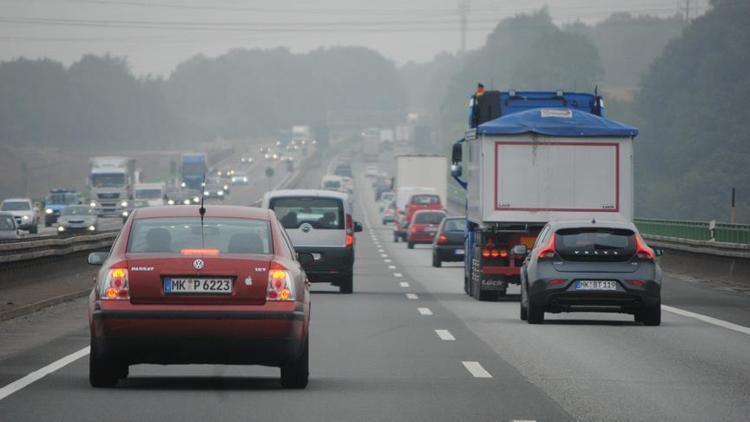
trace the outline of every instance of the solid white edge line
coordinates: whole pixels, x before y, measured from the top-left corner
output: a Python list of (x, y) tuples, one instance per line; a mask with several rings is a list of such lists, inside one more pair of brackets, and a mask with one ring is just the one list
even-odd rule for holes
[(400, 287), (404, 287), (405, 288), (409, 287), (409, 283), (407, 282), (400, 282)]
[(419, 298), (418, 297), (416, 294), (411, 293), (407, 293), (406, 296), (407, 298), (411, 300), (415, 300)]
[(750, 328), (712, 317), (665, 305), (661, 305), (662, 310), (679, 315), (699, 320), (706, 323), (734, 331), (748, 335), (750, 335)]
[(88, 346), (84, 348), (66, 356), (15, 381), (1, 388), (0, 389), (0, 400), (1, 400), (33, 383), (54, 372), (87, 355), (90, 353), (90, 347)]
[(441, 340), (446, 341), (454, 341), (456, 340), (454, 336), (447, 330), (441, 329), (436, 329), (435, 332), (440, 338)]
[(462, 361), (463, 366), (470, 372), (473, 377), (478, 378), (492, 378), (492, 375), (483, 368), (479, 362), (475, 361)]
[(419, 313), (426, 316), (433, 315), (433, 313), (429, 308), (423, 307), (419, 307), (418, 310)]

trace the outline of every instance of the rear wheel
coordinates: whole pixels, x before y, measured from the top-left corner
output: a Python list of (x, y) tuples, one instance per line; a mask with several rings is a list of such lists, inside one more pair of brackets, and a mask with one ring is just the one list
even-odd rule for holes
[(530, 324), (544, 324), (544, 317), (545, 317), (543, 308), (532, 301), (530, 297), (527, 300), (527, 322)]
[(524, 285), (522, 282), (521, 288), (520, 309), (520, 319), (524, 321), (528, 320), (528, 309), (526, 303), (526, 295)]
[(99, 351), (95, 341), (92, 338), (89, 356), (89, 379), (91, 387), (102, 388), (108, 388), (113, 387), (117, 384), (118, 379), (127, 377), (128, 371), (128, 366), (120, 364), (103, 353)]
[(432, 266), (435, 267), (441, 267), (441, 264), (442, 262), (438, 256), (437, 253), (433, 252), (432, 259)]
[(339, 282), (339, 292), (345, 294), (349, 294), (353, 293), (353, 275), (354, 274), (350, 273), (343, 276)]
[(296, 359), (281, 367), (281, 382), (283, 388), (290, 389), (303, 389), (307, 386), (309, 377), (309, 342), (307, 337), (304, 342), (302, 354)]
[(652, 306), (645, 306), (640, 310), (636, 312), (635, 317), (636, 322), (640, 322), (648, 326), (659, 326), (661, 322), (661, 309), (660, 302), (657, 302), (657, 304)]
[(398, 243), (400, 238), (400, 237), (395, 231), (393, 235), (394, 243)]
[(408, 242), (407, 246), (409, 250), (410, 249), (413, 249), (414, 247), (414, 243), (412, 242)]

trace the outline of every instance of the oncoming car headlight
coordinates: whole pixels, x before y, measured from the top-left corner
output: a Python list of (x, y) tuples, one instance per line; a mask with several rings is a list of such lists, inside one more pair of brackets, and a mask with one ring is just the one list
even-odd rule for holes
[(126, 201), (122, 201), (120, 205), (123, 207), (127, 207), (128, 206), (128, 202)]
[(46, 208), (45, 211), (46, 214), (52, 214), (54, 211), (50, 208)]
[(175, 203), (175, 201), (171, 199), (170, 198), (167, 202), (168, 205), (174, 205)]

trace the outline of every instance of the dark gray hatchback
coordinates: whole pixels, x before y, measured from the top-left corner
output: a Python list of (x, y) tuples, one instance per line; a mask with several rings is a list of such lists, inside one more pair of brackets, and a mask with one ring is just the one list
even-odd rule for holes
[(647, 325), (659, 325), (661, 321), (660, 294), (662, 277), (661, 270), (655, 259), (662, 252), (648, 247), (632, 223), (622, 222), (549, 222), (540, 233), (530, 253), (523, 244), (514, 247), (512, 253), (516, 255), (528, 255), (521, 271), (521, 319), (533, 324), (544, 323), (544, 312), (616, 312), (633, 314), (636, 322), (641, 322)]

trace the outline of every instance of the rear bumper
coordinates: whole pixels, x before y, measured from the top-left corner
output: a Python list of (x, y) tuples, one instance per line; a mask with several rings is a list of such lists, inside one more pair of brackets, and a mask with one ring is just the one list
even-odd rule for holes
[(463, 262), (465, 259), (465, 254), (456, 254), (456, 250), (463, 250), (465, 245), (461, 244), (459, 245), (437, 245), (433, 246), (434, 252), (438, 258), (442, 261), (453, 262)]
[(618, 281), (617, 290), (613, 291), (579, 291), (575, 289), (575, 281), (570, 281), (566, 285), (558, 287), (551, 287), (547, 286), (546, 280), (539, 280), (532, 285), (528, 296), (536, 304), (543, 307), (548, 312), (609, 312), (632, 313), (646, 306), (653, 306), (660, 303), (660, 283), (653, 281), (646, 282), (642, 287), (636, 288), (625, 287), (625, 283)]
[(408, 233), (407, 240), (412, 243), (421, 244), (429, 244), (433, 243), (435, 235), (434, 233), (420, 232), (414, 233)]
[(310, 265), (305, 266), (304, 269), (308, 277), (309, 281), (314, 283), (321, 282), (334, 282), (341, 278), (341, 276), (352, 274), (353, 270), (354, 256), (354, 247), (323, 247), (307, 246), (305, 247), (295, 247), (296, 252), (302, 252), (321, 255), (321, 259)]
[(117, 310), (97, 310), (91, 314), (91, 334), (99, 352), (128, 364), (147, 363), (170, 364), (205, 363), (224, 364), (253, 364), (279, 366), (299, 356), (307, 331), (304, 311), (283, 312), (271, 311), (192, 311), (162, 310), (133, 311)]

